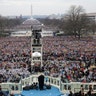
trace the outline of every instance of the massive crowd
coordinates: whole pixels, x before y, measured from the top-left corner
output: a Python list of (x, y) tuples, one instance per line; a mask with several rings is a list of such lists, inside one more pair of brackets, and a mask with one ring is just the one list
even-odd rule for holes
[[(44, 45), (43, 57), (44, 60), (45, 74), (50, 75), (56, 77), (60, 76), (62, 81), (65, 82), (96, 82), (96, 51), (96, 39), (92, 39), (91, 37), (87, 38), (83, 38), (80, 40), (76, 39), (78, 38), (70, 37), (66, 37), (60, 36), (62, 37), (45, 37), (43, 41)], [(92, 68), (92, 65), (94, 65), (94, 68)]]
[(31, 46), (29, 42), (30, 42), (30, 39), (25, 37), (21, 38), (23, 37), (8, 37), (4, 38), (0, 38), (0, 82), (19, 82), (20, 79), (26, 77), (30, 75), (30, 72), (26, 69), (28, 69), (28, 65), (30, 64), (30, 46)]
[[(60, 77), (63, 83), (64, 82), (96, 82), (96, 68), (95, 70), (96, 62), (96, 39), (90, 38), (92, 37), (87, 38), (83, 38), (80, 40), (76, 39), (78, 38), (62, 36), (61, 37), (55, 36), (57, 37), (43, 37), (43, 65), (44, 74), (56, 77)], [(18, 81), (22, 78), (28, 77), (31, 73), (29, 72), (29, 68), (31, 61), (31, 38), (29, 37), (7, 37), (3, 38), (4, 37), (0, 38), (0, 82), (20, 82)], [(90, 67), (94, 64), (94, 68)]]

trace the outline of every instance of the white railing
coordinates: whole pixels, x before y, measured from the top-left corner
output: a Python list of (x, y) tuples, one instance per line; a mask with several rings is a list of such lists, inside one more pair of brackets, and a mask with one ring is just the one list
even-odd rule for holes
[[(60, 91), (64, 93), (69, 93), (69, 89), (70, 90), (74, 93), (78, 92), (82, 89), (81, 88), (84, 88), (84, 93), (88, 92), (89, 91), (89, 87), (91, 84), (93, 91), (93, 93), (96, 93), (96, 83), (84, 83), (76, 82), (66, 83), (62, 83), (61, 81), (60, 87)], [(81, 86), (82, 86), (83, 87), (81, 87)]]
[(22, 90), (22, 86), (21, 82), (17, 83), (14, 83), (8, 82), (6, 83), (0, 83), (0, 85), (2, 89), (2, 91), (9, 91), (10, 94), (21, 94)]
[[(49, 84), (58, 88), (59, 88), (60, 91), (64, 93), (69, 93), (70, 89), (73, 93), (78, 92), (81, 90), (81, 86), (83, 86), (84, 90), (85, 93), (89, 91), (89, 86), (91, 85), (93, 89), (93, 93), (96, 93), (96, 83), (95, 82), (91, 83), (84, 83), (78, 82), (64, 83), (58, 78), (56, 78), (49, 76), (45, 76), (45, 84), (49, 83)], [(23, 87), (27, 85), (31, 85), (33, 82), (37, 82), (38, 84), (38, 76), (40, 75), (31, 75), (30, 77), (23, 79), (22, 80), (22, 85)]]
[[(69, 91), (70, 89), (73, 93), (78, 92), (81, 90), (81, 85), (84, 89), (85, 94), (87, 91), (88, 93), (89, 87), (91, 85), (93, 89), (93, 93), (96, 93), (96, 83), (95, 82), (93, 83), (82, 83), (78, 82), (64, 83), (58, 78), (56, 78), (49, 76), (45, 76), (45, 82), (44, 80), (45, 84), (49, 84), (58, 88), (61, 92), (65, 93), (69, 93)], [(25, 86), (33, 84), (34, 82), (38, 83), (38, 78), (39, 74), (37, 75), (32, 75), (29, 77), (23, 79), (18, 83), (9, 83), (11, 82), (7, 83), (0, 83), (1, 86), (4, 91), (9, 91), (10, 93), (19, 94), (22, 92), (23, 87), (25, 87)]]

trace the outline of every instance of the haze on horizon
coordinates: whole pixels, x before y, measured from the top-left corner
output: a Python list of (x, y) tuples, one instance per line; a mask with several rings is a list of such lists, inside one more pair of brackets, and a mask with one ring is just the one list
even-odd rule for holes
[(63, 14), (67, 12), (70, 7), (70, 6), (74, 5), (79, 6), (79, 5), (83, 7), (87, 13), (96, 13), (96, 0), (0, 0), (0, 15), (5, 16), (18, 16), (22, 14), (23, 15), (31, 15), (31, 4), (32, 6), (33, 11), (32, 14), (35, 15), (43, 15), (58, 14)]

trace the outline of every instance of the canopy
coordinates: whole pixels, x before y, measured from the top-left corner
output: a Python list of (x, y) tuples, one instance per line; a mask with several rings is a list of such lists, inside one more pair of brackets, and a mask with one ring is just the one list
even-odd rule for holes
[(35, 52), (31, 55), (34, 57), (41, 57), (41, 53), (37, 52)]

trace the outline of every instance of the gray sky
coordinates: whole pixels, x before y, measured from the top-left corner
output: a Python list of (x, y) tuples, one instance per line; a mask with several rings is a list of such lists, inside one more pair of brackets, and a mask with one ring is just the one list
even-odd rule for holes
[(83, 7), (86, 11), (88, 13), (92, 13), (90, 12), (95, 13), (96, 11), (96, 0), (0, 0), (0, 15), (5, 16), (19, 15), (18, 16), (21, 14), (24, 15), (30, 15), (31, 13), (31, 6), (32, 4), (33, 14), (34, 15), (45, 15), (56, 14), (60, 13), (58, 14), (63, 14), (67, 12), (71, 5), (78, 5), (76, 6), (80, 5), (83, 6)]

